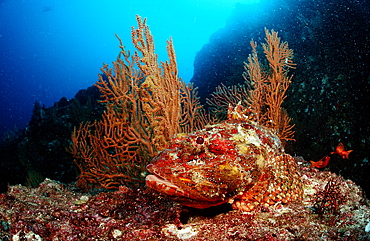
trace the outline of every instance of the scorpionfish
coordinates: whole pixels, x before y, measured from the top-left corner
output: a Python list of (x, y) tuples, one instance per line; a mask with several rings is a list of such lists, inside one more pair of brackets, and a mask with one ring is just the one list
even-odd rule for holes
[(286, 203), (300, 199), (303, 194), (301, 175), (297, 164), (294, 158), (284, 152), (281, 142), (274, 131), (259, 125), (241, 112), (237, 107), (229, 109), (228, 119), (222, 123), (207, 126), (203, 129), (189, 134), (178, 134), (171, 141), (170, 147), (154, 158), (147, 168), (151, 174), (146, 177), (147, 186), (186, 206), (197, 208), (206, 208), (226, 203), (230, 203), (234, 209), (245, 211), (251, 211), (261, 205), (273, 205), (279, 202)]

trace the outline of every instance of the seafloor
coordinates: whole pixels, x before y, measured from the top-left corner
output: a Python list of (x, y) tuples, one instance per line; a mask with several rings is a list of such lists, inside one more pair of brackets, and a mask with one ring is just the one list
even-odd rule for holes
[(350, 180), (345, 180), (336, 174), (326, 171), (321, 171), (308, 167), (307, 162), (297, 158), (302, 174), (304, 186), (304, 196), (303, 200), (287, 204), (279, 204), (272, 206), (262, 206), (252, 212), (242, 212), (238, 210), (231, 210), (227, 205), (201, 210), (189, 208), (168, 200), (156, 193), (143, 187), (135, 190), (125, 187), (115, 192), (85, 193), (78, 192), (73, 185), (67, 185), (47, 179), (36, 188), (28, 188), (20, 185), (10, 186), (7, 193), (1, 194), (0, 198), (1, 240), (370, 240), (370, 202), (364, 196), (360, 187)]

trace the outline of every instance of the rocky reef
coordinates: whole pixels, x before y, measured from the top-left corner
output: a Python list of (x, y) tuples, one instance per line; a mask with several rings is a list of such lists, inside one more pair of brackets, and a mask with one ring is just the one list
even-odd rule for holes
[[(264, 40), (263, 31), (265, 27), (278, 31), (283, 41), (287, 41), (294, 52), (294, 61), (297, 65), (292, 81), (283, 104), (295, 127), (295, 142), (290, 142), (286, 149), (288, 153), (302, 156), (307, 160), (317, 161), (335, 148), (337, 144), (341, 142), (350, 149), (354, 150), (350, 157), (350, 161), (344, 162), (339, 158), (333, 159), (329, 166), (330, 170), (354, 181), (362, 187), (368, 193), (370, 192), (368, 175), (370, 171), (369, 152), (370, 132), (368, 126), (370, 119), (370, 113), (364, 103), (369, 103), (370, 99), (369, 88), (370, 72), (369, 65), (370, 61), (369, 28), (368, 20), (370, 16), (367, 2), (363, 0), (325, 0), (321, 1), (283, 1), (284, 4), (270, 4), (270, 9), (259, 10), (247, 5), (240, 4), (236, 6), (225, 27), (214, 33), (209, 42), (197, 54), (194, 65), (194, 75), (192, 81), (199, 90), (199, 95), (204, 102), (220, 83), (227, 86), (236, 85), (245, 83), (242, 74), (244, 65), (251, 51), (249, 41), (253, 39), (258, 42)], [(257, 49), (262, 52), (262, 48)]]
[(302, 174), (304, 188), (304, 199), (286, 204), (277, 203), (273, 206), (268, 207), (261, 205), (256, 210), (249, 212), (243, 212), (239, 210), (233, 210), (226, 204), (202, 210), (186, 207), (166, 199), (149, 189), (142, 188), (133, 190), (122, 186), (118, 191), (90, 194), (77, 192), (72, 185), (66, 185), (47, 179), (36, 188), (30, 188), (19, 185), (10, 186), (8, 192), (0, 195), (0, 240), (7, 240), (370, 240), (369, 224), (370, 220), (370, 202), (364, 198), (361, 188), (350, 180), (346, 180), (336, 174), (311, 168), (302, 158), (295, 157)]
[(71, 182), (75, 181), (77, 174), (77, 169), (73, 162), (72, 155), (66, 151), (70, 144), (71, 134), (73, 127), (84, 121), (93, 121), (101, 118), (101, 115), (105, 109), (105, 106), (99, 102), (101, 94), (96, 86), (92, 86), (77, 92), (75, 97), (69, 100), (63, 97), (52, 106), (48, 107), (42, 106), (39, 102), (35, 102), (31, 120), (23, 130), (9, 131), (3, 137), (3, 141), (0, 145), (0, 192), (5, 192), (8, 185), (21, 184), (34, 187), (39, 185), (46, 177), (63, 182)]

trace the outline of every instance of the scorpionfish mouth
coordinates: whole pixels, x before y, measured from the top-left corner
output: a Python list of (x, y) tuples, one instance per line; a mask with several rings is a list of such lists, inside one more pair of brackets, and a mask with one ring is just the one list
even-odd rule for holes
[(170, 196), (189, 198), (190, 194), (186, 191), (184, 190), (172, 183), (157, 175), (148, 175), (146, 178), (146, 185), (150, 188), (157, 191)]

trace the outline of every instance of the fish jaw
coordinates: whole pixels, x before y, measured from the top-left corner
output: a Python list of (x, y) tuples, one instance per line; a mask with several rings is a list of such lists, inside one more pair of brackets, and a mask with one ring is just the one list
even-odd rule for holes
[(160, 192), (169, 196), (175, 196), (184, 198), (188, 198), (190, 197), (190, 193), (184, 190), (172, 183), (156, 175), (150, 175), (146, 176), (146, 183), (147, 187)]
[(148, 175), (146, 178), (146, 186), (160, 193), (164, 194), (168, 196), (173, 200), (180, 203), (185, 206), (201, 209), (208, 208), (213, 206), (217, 206), (227, 202), (227, 200), (221, 200), (217, 199), (213, 200), (200, 198), (199, 195), (194, 195), (194, 191), (191, 193), (182, 189), (174, 184), (156, 175)]

